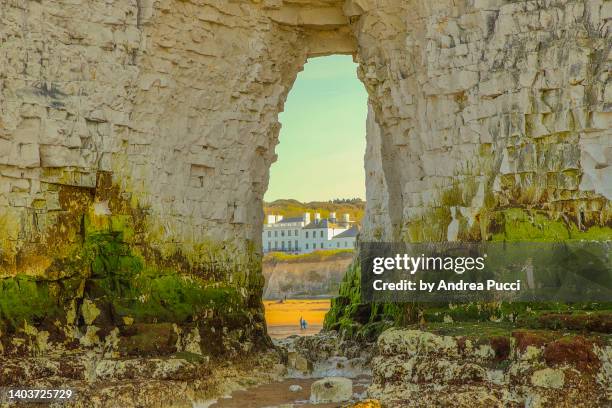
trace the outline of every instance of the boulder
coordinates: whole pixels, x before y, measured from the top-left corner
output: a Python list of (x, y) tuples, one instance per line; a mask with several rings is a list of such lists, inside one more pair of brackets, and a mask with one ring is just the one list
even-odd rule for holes
[(313, 367), (311, 362), (305, 357), (299, 353), (291, 350), (288, 354), (288, 366), (303, 373), (306, 373), (311, 371)]
[(352, 393), (352, 380), (341, 377), (327, 377), (312, 383), (311, 390), (310, 402), (314, 404), (325, 403), (331, 403), (344, 402), (350, 400)]

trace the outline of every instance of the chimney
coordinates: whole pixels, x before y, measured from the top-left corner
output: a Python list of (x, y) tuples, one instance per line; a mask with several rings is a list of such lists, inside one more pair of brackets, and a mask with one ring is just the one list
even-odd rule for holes
[(276, 219), (276, 216), (274, 215), (268, 215), (267, 218), (267, 224), (274, 224)]
[(330, 213), (329, 217), (330, 221), (335, 223), (336, 221), (336, 212), (330, 212)]
[(342, 224), (343, 224), (348, 228), (350, 224), (350, 215), (347, 213), (346, 213), (342, 215)]
[(310, 214), (311, 213), (307, 212), (303, 214), (303, 220), (305, 225), (309, 224), (310, 222)]
[(319, 223), (321, 219), (320, 213), (315, 213), (314, 215), (315, 223)]

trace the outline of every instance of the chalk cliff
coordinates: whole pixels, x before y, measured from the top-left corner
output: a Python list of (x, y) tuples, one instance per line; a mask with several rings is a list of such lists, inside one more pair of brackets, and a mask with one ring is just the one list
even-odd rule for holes
[(353, 253), (347, 253), (336, 256), (331, 259), (293, 262), (283, 261), (264, 261), (262, 270), (265, 281), (263, 299), (305, 298), (332, 297), (338, 295), (338, 289), (347, 269), (352, 261)]
[[(153, 330), (197, 338), (200, 353), (246, 351), (266, 342), (261, 300), (260, 237), (263, 219), (262, 204), (280, 126), (277, 119), (289, 89), (308, 57), (338, 53), (354, 55), (370, 101), (366, 155), (367, 211), (361, 239), (446, 240), (465, 239), (602, 239), (611, 237), (612, 159), (612, 2), (600, 0), (507, 1), (503, 0), (256, 0), (134, 0), (110, 3), (103, 0), (3, 1), (0, 10), (0, 329), (3, 352), (25, 353), (40, 342), (73, 347), (101, 345), (117, 329), (125, 351)], [(160, 347), (141, 343), (142, 352), (159, 352)], [(169, 351), (180, 351), (187, 346), (178, 342)]]

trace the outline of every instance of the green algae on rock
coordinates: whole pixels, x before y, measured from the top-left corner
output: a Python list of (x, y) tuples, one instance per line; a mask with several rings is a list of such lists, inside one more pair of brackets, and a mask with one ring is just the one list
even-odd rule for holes
[[(37, 272), (0, 278), (0, 329), (5, 351), (23, 353), (21, 337), (27, 337), (26, 326), (37, 327), (53, 332), (48, 341), (66, 346), (80, 339), (82, 345), (100, 344), (118, 327), (123, 351), (131, 353), (135, 350), (148, 354), (182, 352), (181, 346), (166, 347), (168, 337), (154, 335), (164, 327), (172, 327), (177, 336), (198, 331), (199, 344), (191, 348), (205, 354), (242, 351), (267, 342), (260, 295), (263, 287), (260, 262), (251, 246), (245, 253), (233, 248), (231, 244), (204, 240), (191, 246), (193, 253), (170, 252), (158, 249), (147, 220), (147, 211), (125, 197), (112, 182), (109, 173), (100, 173), (94, 189), (60, 186), (61, 222), (51, 226), (43, 241), (44, 247), (37, 257), (47, 261), (37, 263), (47, 266)], [(35, 255), (34, 246), (21, 248), (23, 263)]]
[[(551, 316), (556, 313), (571, 313), (571, 319), (555, 319), (562, 325), (580, 327), (598, 331), (609, 332), (607, 324), (598, 319), (593, 320), (588, 316), (595, 311), (606, 317), (612, 315), (612, 304), (608, 302), (588, 302), (565, 304), (557, 302), (506, 302), (454, 304), (418, 303), (368, 304), (361, 298), (359, 261), (357, 257), (347, 272), (340, 289), (339, 297), (334, 300), (325, 322), (325, 328), (338, 330), (348, 336), (362, 336), (368, 332), (374, 336), (387, 326), (431, 322), (507, 321), (516, 323), (518, 327), (542, 327), (546, 324), (537, 316)], [(608, 215), (602, 214), (603, 224), (580, 225), (559, 213), (554, 220), (550, 211), (521, 208), (491, 208), (480, 210), (480, 214), (487, 213), (486, 224), (471, 228), (471, 232), (459, 233), (459, 237), (469, 241), (479, 241), (486, 236), (488, 241), (527, 242), (543, 243), (552, 242), (578, 243), (592, 241), (612, 241), (612, 222)], [(447, 206), (433, 208), (420, 219), (408, 224), (407, 233), (403, 238), (409, 242), (445, 241), (447, 233), (446, 227), (452, 218)], [(584, 273), (593, 273), (609, 266), (604, 263), (595, 268), (593, 262), (606, 261), (606, 253), (598, 253), (596, 259), (592, 259), (593, 254), (587, 252), (581, 254), (578, 248), (575, 256), (583, 258), (592, 270)], [(443, 195), (446, 204), (460, 204), (466, 201), (459, 187), (454, 187)], [(564, 257), (557, 257), (542, 261), (558, 264), (560, 268), (564, 267)], [(517, 259), (524, 259), (529, 256), (522, 248), (513, 256)], [(476, 216), (473, 223), (481, 223), (482, 217)], [(530, 250), (538, 251), (536, 246)]]

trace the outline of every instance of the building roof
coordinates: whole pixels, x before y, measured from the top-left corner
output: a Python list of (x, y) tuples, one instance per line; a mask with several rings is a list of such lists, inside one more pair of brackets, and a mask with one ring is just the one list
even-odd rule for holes
[(284, 218), (280, 221), (276, 223), (289, 223), (304, 222), (303, 217), (293, 217), (291, 218)]
[(327, 219), (323, 219), (323, 220), (318, 221), (320, 222), (313, 221), (308, 224), (304, 226), (304, 229), (311, 229), (324, 228), (328, 228), (328, 221)]
[(316, 229), (335, 228), (345, 228), (344, 226), (338, 223), (331, 222), (329, 219), (321, 219), (318, 223), (314, 221), (311, 222), (302, 228), (307, 229)]
[(331, 228), (335, 225), (327, 220), (329, 219), (321, 219), (319, 222), (313, 221), (308, 224), (303, 228), (306, 229), (318, 229)]
[(359, 231), (359, 229), (355, 226), (354, 226), (349, 229), (333, 237), (332, 239), (339, 238), (351, 238), (356, 237)]

